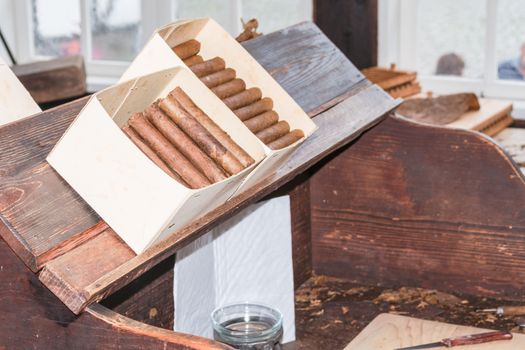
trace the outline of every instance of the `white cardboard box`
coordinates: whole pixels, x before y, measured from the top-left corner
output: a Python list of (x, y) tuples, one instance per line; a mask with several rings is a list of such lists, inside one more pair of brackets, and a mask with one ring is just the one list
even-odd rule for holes
[[(133, 79), (103, 90), (92, 97), (46, 159), (51, 165), (136, 253), (140, 253), (150, 245), (228, 200), (266, 154), (258, 140), (228, 108), (187, 69), (179, 67), (161, 71)], [(201, 189), (189, 189), (173, 179), (157, 166), (132, 143), (120, 128), (134, 112), (140, 112), (158, 98), (167, 96), (169, 92), (177, 86), (181, 87), (197, 105), (255, 159), (256, 163), (239, 173), (224, 180)]]
[[(231, 35), (212, 19), (208, 18), (190, 20), (183, 20), (169, 24), (157, 30), (124, 74), (121, 79), (125, 80), (160, 70), (176, 66), (182, 66), (187, 68), (181, 59), (172, 51), (172, 47), (192, 39), (198, 40), (201, 44), (200, 55), (206, 60), (219, 56), (224, 59), (227, 67), (232, 68), (237, 72), (237, 76), (245, 81), (247, 88), (256, 87), (260, 88), (264, 97), (271, 97), (274, 103), (274, 110), (279, 114), (280, 120), (286, 120), (290, 125), (291, 129), (302, 129), (306, 138), (318, 128), (303, 110), (275, 80)], [(263, 177), (277, 169), (291, 154), (305, 138), (303, 138), (294, 144), (275, 152), (259, 141), (267, 156), (247, 178), (237, 192), (241, 192), (254, 184)]]
[(0, 125), (6, 124), (30, 115), (41, 112), (41, 110), (29, 93), (11, 70), (9, 66), (0, 58)]

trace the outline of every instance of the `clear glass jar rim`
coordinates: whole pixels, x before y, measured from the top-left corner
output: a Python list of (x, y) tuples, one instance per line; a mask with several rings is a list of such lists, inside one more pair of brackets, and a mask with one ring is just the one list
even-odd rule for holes
[[(281, 312), (277, 308), (271, 307), (262, 303), (248, 302), (242, 302), (240, 303), (233, 303), (218, 307), (211, 314), (212, 321), (214, 330), (221, 334), (221, 335), (229, 338), (235, 341), (245, 341), (243, 342), (265, 340), (266, 338), (270, 338), (274, 335), (281, 329), (283, 317)], [(245, 307), (263, 308), (273, 315), (276, 316), (275, 323), (272, 327), (262, 331), (256, 331), (244, 333), (240, 333), (239, 331), (234, 331), (225, 327), (219, 322), (217, 321), (215, 316), (220, 312), (229, 308), (238, 307), (238, 306)]]

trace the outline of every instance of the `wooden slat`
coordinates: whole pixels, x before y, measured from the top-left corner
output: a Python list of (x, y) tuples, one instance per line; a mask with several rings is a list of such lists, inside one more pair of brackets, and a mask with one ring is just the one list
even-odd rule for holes
[[(134, 258), (112, 256), (103, 248), (111, 245), (102, 242), (102, 235), (96, 238), (101, 239), (98, 250), (79, 247), (48, 263), (40, 274), (40, 280), (74, 312), (78, 313), (90, 302), (101, 299), (135, 279), (160, 261), (175, 253), (179, 249), (204, 233), (215, 225), (235, 214), (243, 208), (270, 193), (300, 174), (323, 158), (354, 139), (373, 124), (378, 122), (381, 116), (393, 108), (397, 104), (385, 92), (376, 86), (361, 87), (356, 85), (355, 89), (358, 93), (315, 118), (315, 122), (320, 127), (291, 157), (288, 161), (273, 173), (264, 178), (257, 184), (181, 230), (172, 234), (164, 240)], [(87, 253), (96, 255), (89, 258), (93, 261), (97, 261), (98, 266), (113, 265), (122, 265), (110, 271), (97, 271), (91, 264), (87, 264), (82, 261)]]
[(475, 132), (418, 124), (407, 120), (390, 117), (365, 134), (348, 149), (327, 163), (310, 180), (311, 187), (313, 266), (315, 273), (348, 278), (367, 285), (415, 286), (474, 294), (522, 299), (525, 272), (525, 178), (507, 155), (490, 138)]
[[(15, 123), (0, 129), (0, 218), (5, 225), (0, 230), (1, 235), (32, 270), (37, 271), (50, 259), (76, 246), (98, 234), (102, 231), (90, 230), (91, 235), (82, 234), (100, 220), (87, 204), (77, 195), (45, 161), (46, 156), (86, 102), (85, 98)], [(310, 115), (315, 115), (344, 99), (353, 86), (363, 78), (338, 49), (311, 23), (304, 23), (246, 42), (246, 48), (285, 88)]]

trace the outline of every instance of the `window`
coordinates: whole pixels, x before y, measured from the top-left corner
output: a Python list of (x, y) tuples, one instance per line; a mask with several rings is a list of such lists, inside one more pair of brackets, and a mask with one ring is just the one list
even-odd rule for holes
[(424, 88), (439, 93), (449, 93), (459, 91), (473, 91), (483, 96), (515, 100), (525, 100), (525, 0), (379, 0), (379, 65), (387, 66), (392, 62), (396, 62), (400, 69), (416, 70)]
[[(214, 18), (233, 35), (238, 35), (242, 31), (241, 18), (247, 20), (254, 17), (259, 20), (261, 32), (268, 33), (305, 20), (311, 20), (313, 15), (312, 0), (292, 0), (284, 2), (277, 0), (159, 0), (153, 1), (143, 0), (0, 0), (0, 7), (5, 3), (13, 10), (16, 20), (10, 24), (15, 29), (6, 31), (17, 34), (10, 40), (20, 63), (66, 55), (82, 54), (85, 60), (90, 90), (98, 89), (115, 82), (120, 76), (151, 35), (154, 29), (179, 18), (187, 18), (208, 16)], [(8, 20), (9, 14), (0, 14), (0, 24)]]

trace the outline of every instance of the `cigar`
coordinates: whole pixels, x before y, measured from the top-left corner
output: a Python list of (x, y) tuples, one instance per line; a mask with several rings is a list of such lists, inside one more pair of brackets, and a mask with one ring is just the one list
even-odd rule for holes
[(235, 79), (236, 75), (236, 71), (230, 68), (226, 68), (226, 69), (201, 77), (200, 79), (208, 88), (212, 88), (225, 83), (234, 79)]
[(241, 79), (235, 79), (230, 81), (223, 84), (217, 86), (211, 89), (214, 94), (221, 99), (223, 99), (232, 96), (245, 90), (246, 86), (245, 82)]
[(184, 60), (199, 53), (201, 44), (196, 40), (192, 39), (188, 41), (187, 41), (172, 48), (173, 51), (183, 60)]
[(244, 168), (237, 158), (230, 152), (195, 119), (186, 112), (171, 96), (160, 101), (159, 106), (189, 137), (191, 137), (204, 152), (218, 163), (228, 173), (232, 175), (238, 173), (244, 169)]
[(147, 108), (144, 113), (148, 119), (183, 155), (213, 183), (221, 181), (227, 178), (226, 174), (222, 170), (219, 166), (198, 147), (193, 141), (160, 110), (157, 104), (153, 104)]
[(199, 55), (194, 55), (182, 61), (188, 66), (191, 66), (200, 63), (201, 63), (205, 60)]
[(300, 139), (304, 137), (304, 132), (298, 129), (295, 129), (285, 135), (270, 143), (267, 146), (273, 150), (276, 150), (281, 149), (290, 145), (294, 143)]
[(260, 100), (241, 108), (236, 109), (232, 112), (237, 115), (237, 117), (243, 121), (247, 120), (255, 116), (267, 111), (271, 110), (273, 107), (273, 102), (271, 98), (265, 97)]
[(197, 106), (194, 103), (188, 95), (179, 87), (178, 87), (169, 94), (183, 107), (184, 110), (194, 118), (211, 134), (230, 152), (235, 156), (244, 167), (248, 167), (256, 161), (244, 150), (223, 130)]
[(277, 123), (279, 118), (278, 114), (274, 111), (267, 111), (254, 117), (244, 121), (244, 123), (252, 133), (256, 133), (269, 127)]
[(197, 64), (190, 67), (190, 68), (197, 77), (201, 77), (220, 71), (225, 69), (225, 61), (219, 57), (214, 58)]
[(162, 160), (142, 139), (128, 124), (122, 126), (122, 130), (135, 145), (152, 161), (167, 174), (182, 184), (186, 186), (187, 185), (178, 174), (174, 173)]
[(167, 140), (164, 137), (146, 118), (142, 113), (136, 113), (128, 120), (129, 124), (142, 138), (155, 153), (175, 172), (192, 188), (200, 188), (211, 184), (207, 178), (202, 174)]
[(234, 110), (248, 105), (262, 98), (262, 91), (258, 88), (254, 87), (249, 89), (227, 98), (222, 101), (232, 110)]
[(265, 129), (260, 131), (255, 134), (264, 144), (267, 144), (278, 139), (283, 136), (287, 134), (290, 130), (290, 125), (285, 121), (283, 120)]

